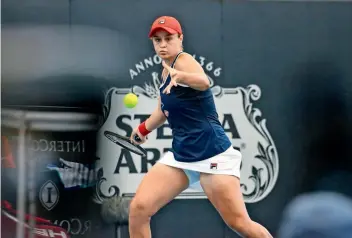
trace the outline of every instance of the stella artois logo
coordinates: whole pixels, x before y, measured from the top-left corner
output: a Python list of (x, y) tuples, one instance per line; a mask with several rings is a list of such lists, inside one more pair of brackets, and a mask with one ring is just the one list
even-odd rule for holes
[[(160, 66), (154, 71), (150, 71), (154, 65), (160, 65), (161, 60), (154, 56), (143, 61), (153, 65), (146, 66), (143, 62), (136, 65), (135, 69), (130, 69), (131, 80), (141, 73), (149, 72), (150, 78), (144, 79), (143, 85), (136, 85), (130, 88), (111, 88), (107, 91), (101, 128), (99, 134), (98, 150), (97, 155), (100, 159), (99, 181), (96, 190), (96, 201), (100, 202), (105, 198), (117, 195), (122, 196), (133, 196), (144, 175), (161, 157), (165, 152), (171, 148), (172, 140), (172, 134), (167, 122), (159, 128), (148, 135), (148, 141), (142, 145), (147, 151), (147, 157), (139, 156), (109, 141), (102, 133), (107, 130), (112, 131), (123, 136), (129, 136), (135, 127), (150, 116), (157, 105), (161, 78), (157, 70), (161, 72)], [(235, 148), (241, 152), (243, 158), (241, 168), (241, 188), (246, 203), (254, 203), (264, 199), (273, 189), (277, 181), (279, 170), (279, 158), (274, 142), (266, 126), (266, 121), (262, 116), (261, 111), (252, 104), (261, 98), (261, 90), (258, 86), (253, 84), (243, 87), (224, 88), (219, 85), (215, 85), (213, 78), (221, 76), (221, 68), (215, 68), (213, 62), (207, 62), (205, 57), (194, 55), (208, 74), (220, 121), (227, 135)], [(130, 92), (134, 93), (140, 98), (136, 107), (132, 109), (126, 108), (123, 104), (123, 97)], [(177, 197), (202, 198), (206, 197), (203, 192), (189, 188)]]

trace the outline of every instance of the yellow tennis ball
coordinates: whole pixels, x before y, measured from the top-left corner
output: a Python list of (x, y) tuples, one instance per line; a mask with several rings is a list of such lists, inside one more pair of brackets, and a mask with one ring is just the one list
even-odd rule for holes
[(137, 95), (136, 95), (132, 93), (129, 93), (125, 95), (124, 100), (124, 105), (128, 108), (132, 108), (136, 106), (138, 102), (138, 98)]

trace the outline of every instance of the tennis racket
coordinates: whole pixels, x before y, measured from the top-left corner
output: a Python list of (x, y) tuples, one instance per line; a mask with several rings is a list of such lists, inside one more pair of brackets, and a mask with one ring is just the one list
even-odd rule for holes
[[(104, 131), (104, 135), (111, 141), (116, 144), (136, 154), (146, 157), (147, 153), (148, 152), (139, 145), (136, 145), (131, 142), (129, 137), (122, 136), (110, 131)], [(135, 137), (136, 142), (137, 141), (140, 141), (140, 139), (137, 134)]]

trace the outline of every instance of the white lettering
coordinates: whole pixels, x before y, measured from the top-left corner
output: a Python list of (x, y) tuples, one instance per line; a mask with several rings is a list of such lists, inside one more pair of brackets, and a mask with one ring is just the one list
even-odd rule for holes
[(39, 142), (35, 140), (32, 142), (32, 148), (34, 151), (38, 151), (40, 149), (39, 144)]
[(79, 153), (80, 151), (80, 142), (76, 142), (76, 144), (73, 144), (73, 152), (76, 152), (77, 149)]
[(84, 140), (80, 141), (50, 141), (43, 139), (39, 139), (41, 140), (33, 140), (31, 143), (31, 149), (34, 151), (38, 151), (45, 152), (49, 151), (60, 152), (80, 152), (84, 153), (85, 151), (85, 142)]
[(35, 234), (37, 234), (41, 236), (47, 237), (54, 238), (58, 237), (67, 238), (67, 236), (65, 232), (63, 231), (58, 232), (60, 233), (56, 233), (52, 230), (46, 229), (42, 229), (34, 228), (33, 230)]
[(50, 237), (54, 238), (55, 237), (59, 236), (63, 238), (67, 238), (66, 234), (64, 233), (66, 232), (61, 231), (58, 233), (56, 233), (52, 230), (48, 230)]
[(86, 141), (82, 140), (82, 152), (85, 153), (85, 142)]
[(57, 151), (60, 152), (64, 152), (63, 147), (63, 141), (58, 141), (57, 144)]
[(44, 147), (40, 147), (42, 148), (39, 150), (43, 151), (47, 151), (48, 149), (48, 142), (45, 140), (41, 139), (39, 143), (40, 145), (40, 143), (44, 144)]
[(77, 218), (73, 218), (69, 220), (61, 220), (63, 221), (56, 220), (53, 222), (54, 224), (59, 226), (66, 230), (68, 234), (75, 235), (83, 235), (91, 229), (91, 221), (89, 220), (84, 221), (84, 222)]
[(131, 79), (133, 80), (134, 77), (139, 75), (138, 74), (138, 73), (131, 69), (129, 70)]
[(145, 70), (144, 66), (142, 62), (139, 63), (135, 65), (138, 72), (139, 74), (140, 72)]
[(206, 69), (208, 71), (214, 70), (213, 69), (213, 62), (209, 62), (208, 64), (207, 62)]
[[(154, 56), (146, 58), (139, 62), (140, 63), (135, 64), (135, 69), (129, 69), (130, 76), (131, 80), (132, 80), (139, 75), (139, 74), (147, 69), (152, 68), (153, 66), (161, 64), (162, 60), (156, 53)], [(214, 66), (214, 62), (207, 62), (207, 61), (206, 57), (202, 56), (198, 56), (195, 54), (191, 55), (196, 59), (205, 70), (211, 73), (212, 72), (215, 77), (219, 77), (221, 72), (221, 68), (220, 67), (216, 68)]]
[[(59, 227), (60, 226), (65, 229), (66, 229), (69, 234), (71, 230), (71, 225), (69, 221), (65, 220), (63, 220), (59, 223)], [(66, 226), (63, 224), (68, 224)], [(53, 224), (57, 224), (57, 220), (56, 223)]]
[(205, 57), (201, 56), (199, 57), (200, 61), (201, 62), (199, 62), (202, 67), (204, 66)]
[(153, 61), (151, 57), (150, 57), (146, 59), (144, 59), (144, 62), (146, 66), (146, 68), (149, 68), (149, 66), (152, 67), (153, 65)]
[(67, 152), (70, 152), (70, 145), (71, 141), (66, 141), (63, 143), (66, 143), (66, 146), (65, 147), (67, 148)]
[[(74, 235), (78, 235), (81, 231), (82, 229), (82, 225), (79, 219), (75, 218), (73, 219), (71, 219), (72, 225), (75, 221), (76, 222), (78, 227), (76, 231), (74, 232), (72, 228), (71, 230), (71, 234)], [(74, 225), (73, 226), (74, 228)]]
[(56, 141), (50, 141), (50, 147), (49, 151), (56, 151)]
[(155, 64), (161, 64), (162, 60), (158, 55), (154, 55), (153, 60)]
[(213, 71), (214, 75), (214, 76), (219, 77), (221, 73), (221, 70), (223, 70), (219, 67), (217, 68)]
[(42, 229), (34, 228), (34, 233), (39, 235), (49, 237), (48, 231), (46, 229)]

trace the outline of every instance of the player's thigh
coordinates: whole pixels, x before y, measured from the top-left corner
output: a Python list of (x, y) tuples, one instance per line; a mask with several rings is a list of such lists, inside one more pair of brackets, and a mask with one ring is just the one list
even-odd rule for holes
[(160, 163), (156, 163), (148, 172), (144, 177), (141, 182), (131, 203), (130, 212), (141, 213), (146, 213), (150, 216), (154, 215), (158, 210), (169, 202), (184, 190), (188, 187), (188, 179), (186, 175), (182, 169), (177, 168), (173, 167)]
[(238, 177), (230, 175), (220, 175), (201, 173), (200, 178), (200, 182), (202, 187), (208, 198), (214, 206), (218, 211), (226, 223), (249, 219), (249, 217), (245, 205), (240, 187), (240, 181)]

